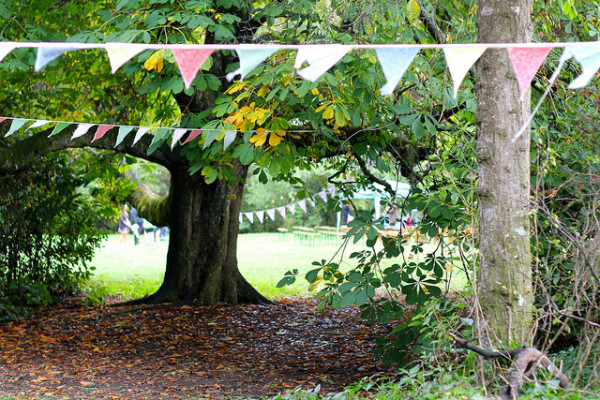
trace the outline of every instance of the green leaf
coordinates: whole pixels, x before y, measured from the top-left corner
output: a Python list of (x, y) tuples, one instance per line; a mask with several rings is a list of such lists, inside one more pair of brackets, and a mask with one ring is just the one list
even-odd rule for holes
[(321, 268), (317, 268), (319, 269), (314, 269), (306, 273), (305, 278), (309, 283), (314, 283), (317, 279)]
[(406, 13), (407, 17), (410, 22), (414, 22), (419, 19), (420, 13), (420, 7), (417, 1), (415, 0), (409, 0), (406, 4)]
[(425, 130), (420, 120), (420, 118), (416, 118), (412, 123), (411, 127), (415, 138), (419, 139), (425, 136), (426, 134)]

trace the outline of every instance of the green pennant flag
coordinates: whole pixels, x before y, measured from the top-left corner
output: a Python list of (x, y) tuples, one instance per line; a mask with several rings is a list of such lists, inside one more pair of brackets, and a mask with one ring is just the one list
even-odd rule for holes
[(65, 122), (59, 122), (54, 128), (49, 137), (51, 137), (59, 133), (67, 127), (73, 124)]
[(120, 126), (119, 129), (118, 135), (116, 140), (115, 147), (119, 145), (129, 133), (133, 130), (133, 126)]
[(12, 122), (11, 127), (8, 132), (5, 136), (6, 137), (10, 136), (22, 127), (28, 122), (31, 121), (28, 119), (14, 119)]

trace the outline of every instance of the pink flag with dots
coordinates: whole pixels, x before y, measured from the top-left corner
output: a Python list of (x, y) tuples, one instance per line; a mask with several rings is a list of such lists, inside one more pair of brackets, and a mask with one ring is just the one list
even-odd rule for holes
[(533, 48), (525, 47), (509, 47), (507, 50), (521, 91), (520, 100), (523, 101), (531, 83), (535, 75), (545, 60), (552, 47), (546, 47)]

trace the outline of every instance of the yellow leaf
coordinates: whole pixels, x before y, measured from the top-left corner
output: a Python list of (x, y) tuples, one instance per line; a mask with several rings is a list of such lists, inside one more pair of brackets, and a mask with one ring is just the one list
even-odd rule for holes
[(310, 92), (314, 95), (318, 95), (319, 93), (318, 88), (315, 88)]
[(165, 50), (160, 50), (155, 52), (145, 61), (144, 66), (147, 70), (155, 70), (158, 72), (162, 71), (163, 65), (163, 56), (165, 52)]
[(420, 7), (417, 1), (418, 0), (409, 0), (407, 4), (406, 5), (406, 11), (407, 17), (411, 23), (412, 22), (413, 22), (419, 18), (420, 14)]
[(269, 140), (269, 145), (274, 147), (278, 145), (282, 142), (282, 138), (278, 135), (274, 133), (271, 133)]
[(327, 108), (323, 114), (323, 118), (326, 119), (330, 119), (334, 117), (334, 111), (333, 107), (329, 107), (331, 108)]
[(266, 130), (263, 128), (258, 128), (254, 136), (252, 136), (249, 140), (250, 143), (254, 143), (255, 146), (258, 147), (262, 146), (266, 141), (268, 135), (270, 131)]
[(316, 109), (315, 112), (317, 112), (317, 113), (323, 110), (327, 105), (328, 104), (325, 104), (321, 106)]

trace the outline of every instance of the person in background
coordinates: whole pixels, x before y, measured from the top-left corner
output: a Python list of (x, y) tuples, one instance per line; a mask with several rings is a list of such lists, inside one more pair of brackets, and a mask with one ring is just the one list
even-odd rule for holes
[(118, 231), (121, 235), (120, 241), (121, 245), (126, 243), (127, 236), (129, 232), (131, 226), (128, 214), (128, 208), (126, 204), (121, 211), (120, 216), (118, 222), (119, 223), (118, 227)]
[(341, 224), (343, 225), (347, 225), (349, 219), (350, 213), (350, 205), (348, 200), (342, 207), (341, 220)]
[(130, 213), (129, 214), (129, 218), (131, 226), (131, 228), (134, 234), (134, 244), (135, 246), (139, 245), (140, 241), (139, 238), (140, 234), (143, 230), (143, 222), (140, 217), (139, 219), (138, 213), (135, 207), (131, 207)]
[(398, 207), (394, 204), (392, 203), (388, 209), (387, 212), (388, 217), (389, 221), (389, 226), (396, 226), (396, 225), (398, 218)]

